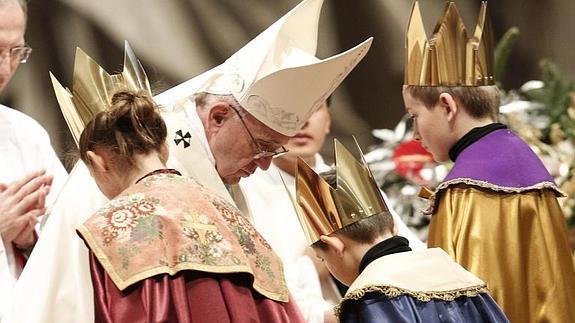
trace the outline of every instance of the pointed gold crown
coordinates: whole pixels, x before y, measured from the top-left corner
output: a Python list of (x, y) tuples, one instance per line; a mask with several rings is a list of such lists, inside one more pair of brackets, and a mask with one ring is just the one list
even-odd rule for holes
[(142, 67), (129, 44), (125, 42), (124, 68), (120, 74), (110, 75), (83, 51), (78, 47), (76, 51), (72, 90), (63, 87), (50, 71), (50, 75), (56, 96), (62, 112), (77, 145), (81, 134), (87, 123), (99, 112), (108, 108), (115, 93), (121, 90), (146, 91), (152, 95), (148, 79)]
[(296, 183), (296, 201), (292, 201), (308, 242), (312, 244), (319, 240), (321, 235), (327, 235), (362, 219), (389, 210), (383, 199), (380, 191), (356, 141), (356, 145), (361, 162), (335, 138), (334, 142), (335, 160), (336, 187), (333, 187), (319, 175), (302, 159), (298, 157), (295, 179)]
[(473, 37), (469, 38), (467, 32), (454, 2), (448, 2), (431, 38), (427, 40), (418, 2), (414, 1), (406, 33), (406, 51), (404, 84), (420, 86), (479, 86), (495, 84), (494, 76), (493, 39), (491, 23), (487, 13), (487, 2), (482, 2), (477, 23)]

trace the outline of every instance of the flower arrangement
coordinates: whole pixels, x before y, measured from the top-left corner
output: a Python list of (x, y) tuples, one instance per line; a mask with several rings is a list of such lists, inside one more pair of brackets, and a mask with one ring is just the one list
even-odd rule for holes
[[(543, 59), (539, 64), (542, 74), (542, 79), (529, 81), (516, 90), (503, 91), (502, 104), (500, 111), (504, 123), (524, 139), (541, 159), (559, 187), (565, 194), (567, 198), (558, 198), (564, 213), (568, 227), (575, 228), (575, 82), (566, 79), (556, 65), (549, 60)], [(505, 70), (506, 63), (510, 52), (519, 32), (516, 28), (510, 28), (499, 42), (495, 51), (496, 72), (496, 79), (500, 79)]]

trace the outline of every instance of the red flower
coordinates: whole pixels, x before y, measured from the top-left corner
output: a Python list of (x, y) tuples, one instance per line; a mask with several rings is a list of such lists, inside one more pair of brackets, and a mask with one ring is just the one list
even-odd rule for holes
[(424, 182), (422, 176), (421, 178), (420, 172), (426, 165), (433, 164), (434, 162), (432, 155), (424, 148), (419, 141), (411, 140), (402, 143), (397, 146), (393, 154), (392, 159), (394, 161), (396, 168), (396, 172), (401, 176), (409, 180), (412, 180), (418, 183)]

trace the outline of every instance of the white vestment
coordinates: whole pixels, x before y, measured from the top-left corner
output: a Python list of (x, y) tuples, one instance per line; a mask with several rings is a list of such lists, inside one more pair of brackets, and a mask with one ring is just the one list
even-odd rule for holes
[[(70, 174), (69, 179), (54, 206), (51, 214), (20, 278), (14, 289), (13, 303), (6, 315), (4, 323), (41, 323), (94, 322), (93, 291), (89, 266), (89, 256), (88, 249), (76, 233), (76, 228), (107, 202), (105, 198), (98, 189), (85, 166), (80, 160)], [(230, 202), (234, 203), (214, 167), (214, 160), (205, 137), (204, 130), (195, 109), (194, 99), (181, 102), (180, 107), (176, 112), (162, 112), (168, 128), (168, 139), (170, 146), (170, 156), (168, 167), (175, 168), (186, 176), (190, 176), (206, 187), (219, 194)], [(174, 134), (180, 129), (182, 134), (190, 133), (185, 139), (186, 146), (179, 136)]]
[[(322, 292), (317, 272), (311, 259), (305, 254), (308, 244), (292, 204), (282, 181), (282, 178), (295, 195), (295, 178), (280, 169), (272, 163), (269, 169), (265, 172), (259, 169), (251, 176), (241, 180), (240, 185), (250, 210), (254, 225), (283, 261), (288, 288), (296, 301), (307, 322), (323, 322), (324, 312), (332, 306), (322, 298)], [(394, 210), (390, 209), (398, 229), (398, 234), (407, 238), (413, 250), (424, 249), (425, 245), (410, 231)], [(314, 170), (320, 172), (329, 170), (329, 166), (325, 164), (321, 156), (316, 154)], [(382, 192), (385, 202), (390, 205), (386, 195)]]
[[(50, 192), (46, 200), (46, 207), (50, 207), (66, 181), (67, 173), (51, 146), (48, 134), (35, 120), (22, 113), (0, 104), (0, 183), (8, 184), (14, 181), (19, 180), (29, 173), (45, 168), (47, 174), (55, 176)], [(12, 297), (13, 288), (20, 274), (20, 269), (15, 265), (14, 251), (11, 243), (7, 243), (0, 239), (0, 320)]]

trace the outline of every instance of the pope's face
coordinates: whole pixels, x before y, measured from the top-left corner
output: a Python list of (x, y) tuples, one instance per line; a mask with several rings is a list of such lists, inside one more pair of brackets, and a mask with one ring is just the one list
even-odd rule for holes
[(15, 1), (10, 1), (0, 6), (0, 94), (4, 89), (14, 74), (19, 65), (19, 61), (17, 57), (10, 57), (10, 49), (17, 46), (21, 46), (25, 45), (24, 37), (26, 18), (19, 4)]
[(229, 114), (222, 122), (217, 131), (208, 139), (210, 148), (215, 159), (215, 165), (219, 175), (226, 184), (237, 184), (241, 178), (250, 176), (258, 167), (264, 170), (268, 169), (272, 160), (272, 156), (256, 158), (261, 150), (270, 151), (277, 151), (288, 142), (289, 138), (269, 128), (249, 114), (243, 111), (241, 120), (236, 113), (230, 107)]

